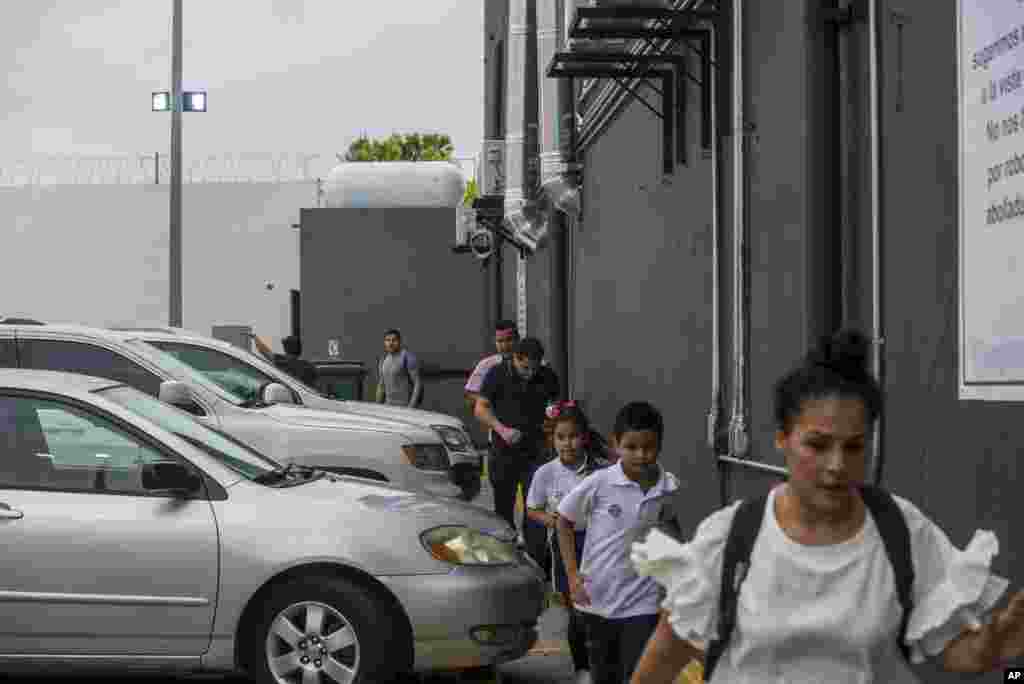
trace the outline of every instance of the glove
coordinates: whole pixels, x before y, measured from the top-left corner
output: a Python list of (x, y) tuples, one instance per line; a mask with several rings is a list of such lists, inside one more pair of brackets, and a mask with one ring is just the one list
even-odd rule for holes
[(500, 424), (499, 424), (495, 431), (504, 442), (510, 446), (515, 444), (522, 439), (522, 434), (519, 430)]

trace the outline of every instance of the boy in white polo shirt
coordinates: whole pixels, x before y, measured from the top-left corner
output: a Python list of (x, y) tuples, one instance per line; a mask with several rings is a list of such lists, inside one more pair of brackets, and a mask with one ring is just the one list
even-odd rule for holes
[[(630, 561), (630, 549), (633, 542), (644, 538), (652, 527), (661, 526), (678, 538), (681, 534), (671, 503), (672, 494), (678, 489), (678, 479), (659, 466), (658, 460), (664, 435), (664, 423), (660, 412), (648, 402), (631, 402), (618, 412), (612, 436), (612, 445), (619, 458), (617, 463), (588, 477), (562, 499), (558, 507), (557, 525), (560, 550), (569, 580), (570, 590), (575, 608), (584, 613), (587, 626), (591, 672), (594, 684), (627, 684), (645, 646), (657, 623), (661, 596), (659, 586), (650, 578), (637, 575)], [(577, 568), (574, 544), (574, 525), (578, 522), (588, 529), (581, 567)]]

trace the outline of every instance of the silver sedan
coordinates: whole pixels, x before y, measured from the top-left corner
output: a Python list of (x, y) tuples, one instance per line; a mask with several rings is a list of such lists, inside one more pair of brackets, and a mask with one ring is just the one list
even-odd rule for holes
[(520, 658), (533, 645), (543, 602), (542, 579), (536, 565), (515, 548), (513, 531), (497, 517), (478, 508), (361, 479), (336, 476), (301, 466), (282, 467), (230, 437), (133, 388), (98, 378), (42, 371), (0, 370), (0, 606), (5, 626), (0, 632), (0, 672), (148, 670), (228, 672), (241, 670), (268, 684), (379, 681), (401, 672), (474, 667)]

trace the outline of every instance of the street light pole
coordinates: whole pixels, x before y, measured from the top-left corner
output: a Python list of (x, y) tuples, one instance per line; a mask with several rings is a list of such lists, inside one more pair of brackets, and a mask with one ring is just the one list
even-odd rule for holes
[(181, 222), (182, 192), (181, 165), (183, 96), (182, 89), (182, 0), (173, 0), (172, 34), (171, 162), (169, 248), (169, 326), (182, 327), (182, 245)]

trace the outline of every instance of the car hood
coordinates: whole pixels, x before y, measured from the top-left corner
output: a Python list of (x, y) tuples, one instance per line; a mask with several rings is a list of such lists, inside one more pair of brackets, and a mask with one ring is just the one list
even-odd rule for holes
[(424, 426), (447, 426), (462, 429), (462, 424), (460, 420), (444, 413), (371, 402), (328, 400), (332, 406), (332, 410), (399, 421)]
[(265, 415), (279, 422), (307, 427), (361, 430), (399, 434), (415, 441), (437, 442), (438, 438), (435, 432), (426, 428), (398, 421), (370, 416), (307, 408), (286, 404), (276, 404), (259, 410)]
[[(292, 493), (312, 506), (337, 506), (340, 502), (349, 509), (353, 520), (379, 520), (383, 517), (388, 518), (402, 517), (404, 523), (421, 530), (443, 525), (464, 525), (509, 541), (515, 540), (515, 533), (505, 521), (486, 509), (466, 503), (412, 491), (377, 481), (354, 477), (331, 475), (309, 483), (277, 491)], [(373, 525), (374, 529), (380, 529), (380, 525)]]

